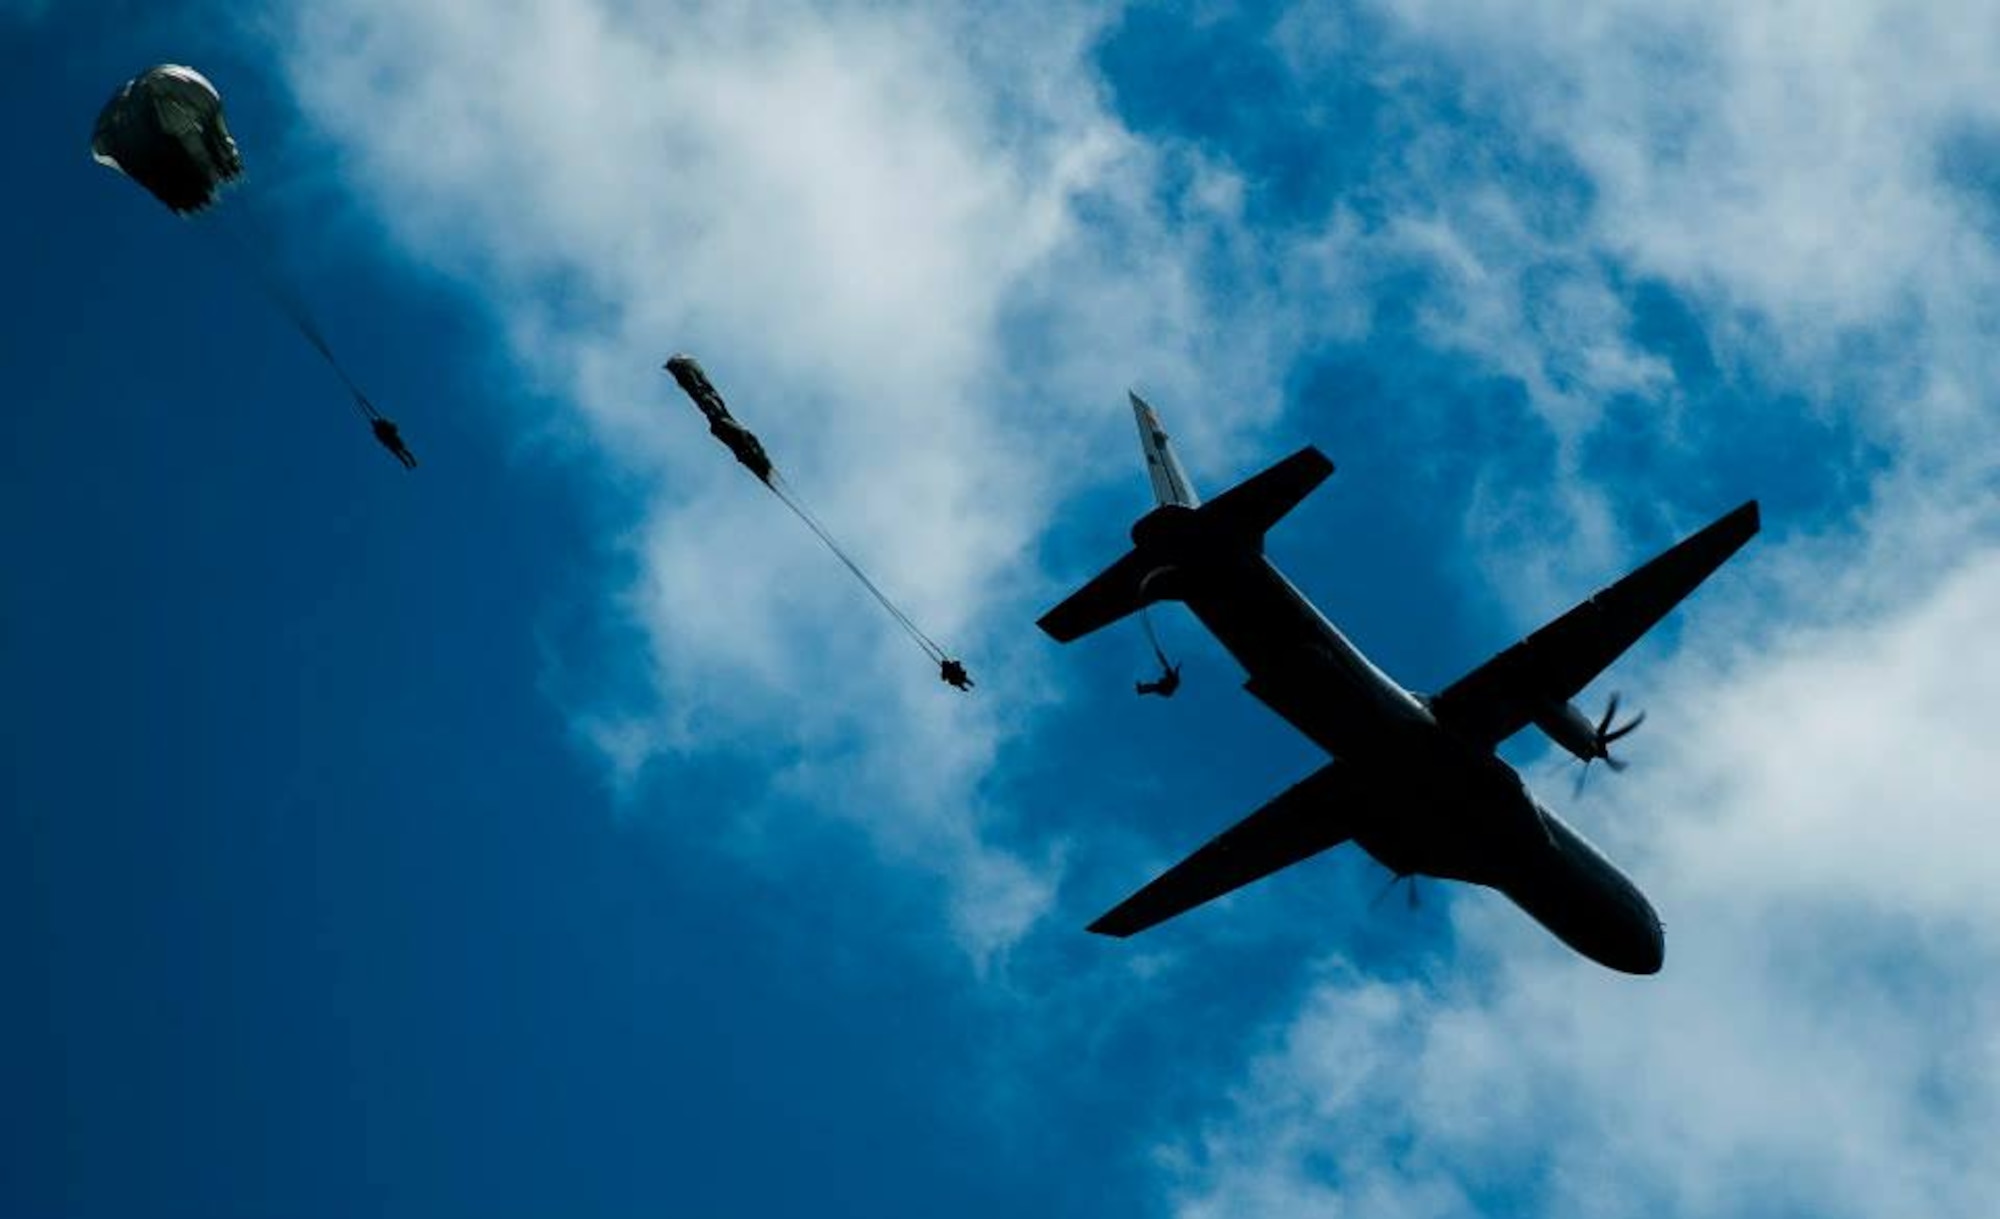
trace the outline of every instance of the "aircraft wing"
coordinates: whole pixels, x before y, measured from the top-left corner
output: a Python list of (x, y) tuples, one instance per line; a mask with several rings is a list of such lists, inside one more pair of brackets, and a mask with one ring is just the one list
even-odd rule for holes
[(1336, 760), (1298, 783), (1216, 837), (1089, 926), (1091, 933), (1126, 938), (1350, 839), (1368, 797), (1351, 768)]
[(1569, 701), (1757, 533), (1760, 526), (1758, 503), (1745, 503), (1592, 596), (1459, 680), (1432, 700), (1431, 709), (1440, 722), (1489, 748), (1529, 725), (1539, 707)]

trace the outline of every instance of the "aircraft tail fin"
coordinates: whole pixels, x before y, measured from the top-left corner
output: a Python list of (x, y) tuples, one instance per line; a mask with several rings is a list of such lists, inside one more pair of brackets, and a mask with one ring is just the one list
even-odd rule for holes
[(1128, 390), (1128, 397), (1133, 409), (1157, 506), (1199, 507), (1200, 501), (1171, 447), (1169, 438), (1153, 408), (1135, 392)]
[(1134, 526), (1135, 547), (1038, 620), (1039, 627), (1058, 641), (1066, 643), (1103, 628), (1159, 600), (1177, 596), (1172, 575), (1190, 545), (1200, 547), (1204, 538), (1231, 546), (1260, 546), (1263, 535), (1333, 472), (1333, 463), (1316, 448), (1307, 446), (1202, 505), (1174, 455), (1155, 411), (1141, 397), (1130, 394), (1157, 506)]
[(1058, 641), (1067, 643), (1111, 624), (1155, 601), (1180, 595), (1173, 589), (1179, 543), (1170, 535), (1181, 534), (1227, 539), (1231, 546), (1258, 547), (1264, 534), (1332, 473), (1332, 462), (1310, 445), (1239, 484), (1198, 509), (1170, 503), (1157, 508), (1134, 527), (1135, 547), (1038, 620), (1038, 626)]
[(1135, 392), (1128, 390), (1157, 507), (1200, 508), (1203, 516), (1218, 522), (1223, 528), (1260, 537), (1334, 471), (1333, 463), (1311, 445), (1228, 490), (1205, 508), (1180, 464), (1156, 410)]

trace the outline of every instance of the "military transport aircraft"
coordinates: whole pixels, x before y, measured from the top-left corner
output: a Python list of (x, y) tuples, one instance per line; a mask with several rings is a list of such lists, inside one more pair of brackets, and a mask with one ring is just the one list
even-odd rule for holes
[(1531, 724), (1583, 761), (1610, 760), (1609, 746), (1638, 722), (1613, 727), (1615, 704), (1595, 725), (1569, 700), (1759, 531), (1759, 505), (1750, 500), (1594, 595), (1435, 695), (1411, 694), (1375, 667), (1282, 575), (1264, 554), (1264, 534), (1333, 472), (1332, 462), (1310, 445), (1204, 504), (1197, 498), (1151, 406), (1131, 395), (1157, 505), (1130, 530), (1134, 548), (1038, 621), (1044, 632), (1068, 643), (1160, 600), (1181, 600), (1250, 673), (1246, 689), (1336, 759), (1234, 825), (1089, 926), (1092, 932), (1125, 938), (1350, 839), (1401, 878), (1436, 877), (1489, 886), (1508, 897), (1571, 948), (1606, 967), (1637, 974), (1657, 973), (1665, 955), (1661, 921), (1638, 888), (1577, 832), (1536, 801), (1494, 749)]

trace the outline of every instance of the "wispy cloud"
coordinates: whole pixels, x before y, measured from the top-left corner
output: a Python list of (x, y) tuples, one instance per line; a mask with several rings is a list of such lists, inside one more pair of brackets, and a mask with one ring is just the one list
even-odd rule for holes
[[(1489, 555), (1488, 569), (1524, 620), (1551, 610), (1583, 575), (1632, 550), (1606, 488), (1645, 471), (1608, 469), (1596, 449), (1614, 421), (1619, 451), (1734, 453), (1746, 403), (1785, 395), (1816, 419), (1851, 428), (1910, 467), (1957, 459), (1986, 436), (1985, 392), (1997, 381), (1989, 334), (2000, 271), (1992, 241), (1994, 177), (1982, 168), (1999, 113), (1968, 46), (1991, 42), (1992, 15), (1971, 4), (1912, 14), (1892, 5), (1865, 3), (1743, 12), (1720, 4), (1616, 5), (1581, 18), (1556, 4), (1481, 6), (1435, 0), (1417, 5), (1299, 4), (1277, 23), (1275, 38), (1301, 83), (1301, 122), (1315, 124), (1313, 100), (1367, 81), (1389, 137), (1371, 152), (1367, 176), (1336, 204), (1344, 224), (1350, 197), (1370, 201), (1358, 258), (1386, 275), (1421, 273), (1414, 323), (1435, 350), (1459, 353), (1519, 388), (1546, 434), (1521, 441), (1546, 456), (1527, 471), (1505, 467), (1478, 487), (1469, 524)], [(1657, 285), (1688, 307), (1719, 380), (1699, 405), (1671, 374), (1671, 353), (1642, 335), (1639, 288)]]

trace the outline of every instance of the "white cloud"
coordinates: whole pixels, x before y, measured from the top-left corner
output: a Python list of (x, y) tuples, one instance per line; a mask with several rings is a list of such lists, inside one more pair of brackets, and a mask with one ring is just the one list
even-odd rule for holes
[[(640, 705), (579, 706), (579, 726), (628, 782), (662, 754), (775, 750), (781, 787), (866, 828), (887, 856), (945, 877), (965, 942), (982, 954), (1016, 937), (1049, 899), (1049, 868), (993, 845), (1000, 816), (975, 793), (997, 747), (1047, 693), (1031, 617), (1055, 587), (1031, 565), (1033, 545), (1056, 503), (1130, 448), (1120, 391), (1138, 381), (1166, 398), (1181, 433), (1227, 459), (1248, 424), (1272, 416), (1288, 329), (1271, 324), (1263, 255), (1240, 238), (1240, 183), (1192, 152), (1144, 146), (1107, 113), (1087, 53), (1101, 16), (1087, 4), (1003, 14), (978, 6), (817, 3), (645, 5), (601, 0), (519, 0), (502, 13), (472, 0), (338, 0), (299, 7), (285, 51), (296, 96), (360, 196), (403, 249), (489, 300), (523, 369), (581, 413), (553, 424), (647, 501), (624, 544), (632, 582), (622, 602), (644, 630), (653, 697)], [(928, 632), (969, 658), (980, 692), (956, 697), (795, 523), (728, 461), (657, 367), (676, 348), (695, 352), (807, 501)], [(1301, 274), (1335, 265), (1330, 242)]]
[(1520, 138), (1559, 150), (1587, 176), (1592, 191), (1585, 236), (1599, 251), (1702, 296), (1717, 324), (1744, 310), (1767, 320), (1800, 369), (1825, 363), (1844, 333), (1901, 319), (1922, 307), (1926, 326), (1950, 331), (1991, 288), (1995, 258), (1963, 200), (1939, 182), (1940, 143), (1961, 130), (1990, 128), (2000, 117), (1979, 50), (2000, 42), (2000, 15), (1979, 3), (1913, 5), (1884, 0), (1761, 6), (1754, 12), (1710, 0), (1597, 6), (1587, 15), (1541, 0), (1492, 5), (1429, 0), (1387, 13), (1393, 31), (1462, 74), (1468, 102)]

